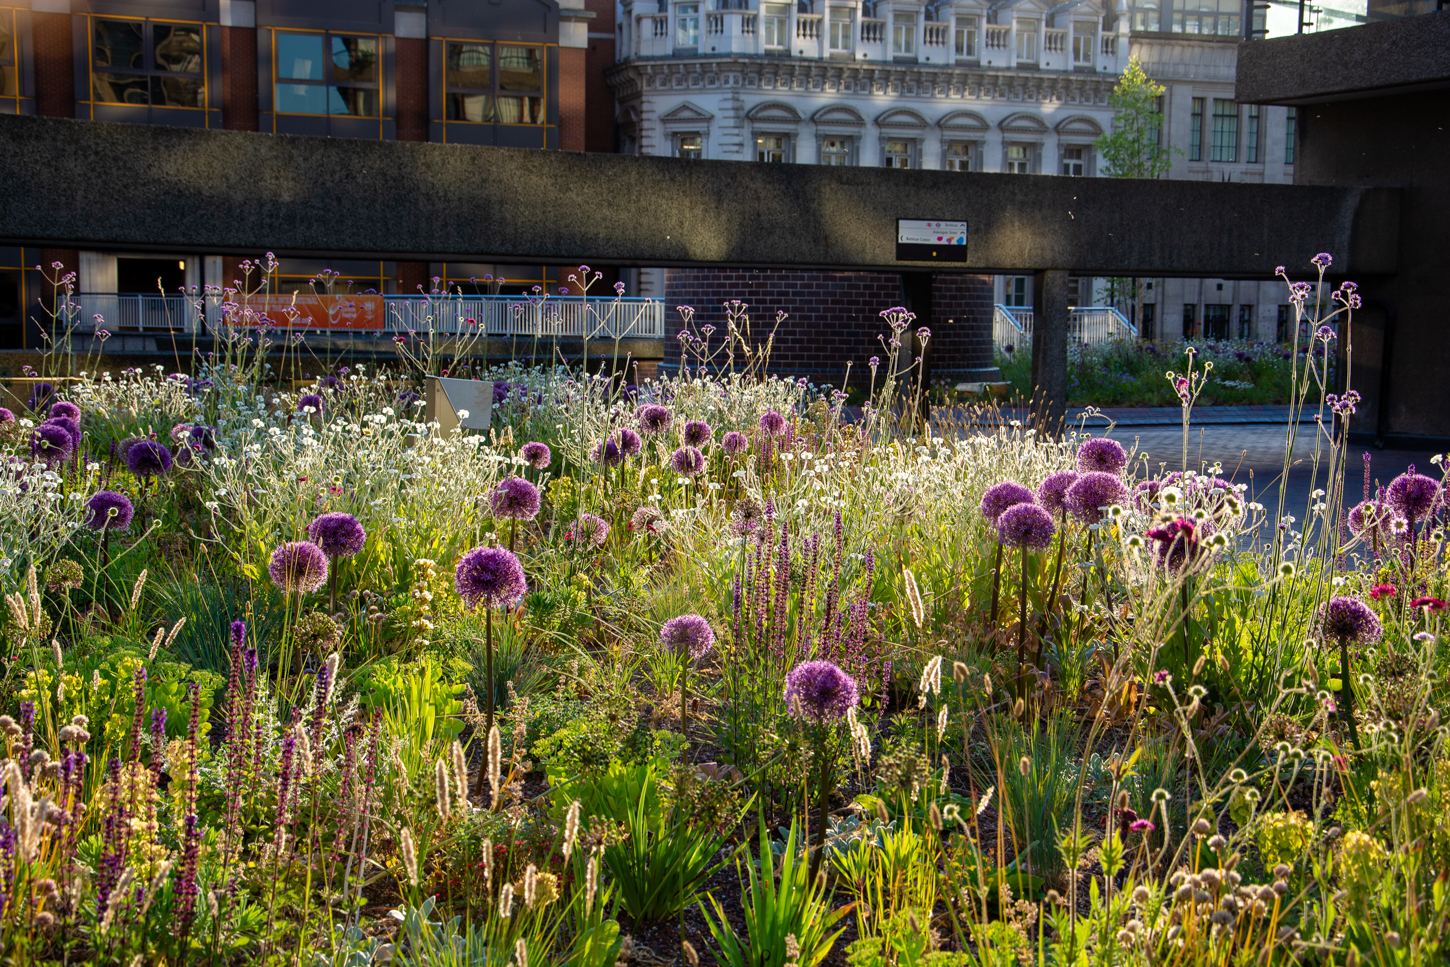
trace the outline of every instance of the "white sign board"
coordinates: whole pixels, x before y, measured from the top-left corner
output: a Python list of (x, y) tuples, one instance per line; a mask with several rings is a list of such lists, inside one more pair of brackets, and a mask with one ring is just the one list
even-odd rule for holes
[(942, 221), (898, 219), (898, 244), (944, 246), (966, 244), (967, 221)]

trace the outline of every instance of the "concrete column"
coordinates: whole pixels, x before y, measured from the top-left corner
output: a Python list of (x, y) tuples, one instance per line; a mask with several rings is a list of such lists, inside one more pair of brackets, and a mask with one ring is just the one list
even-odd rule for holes
[(1069, 316), (1068, 271), (1060, 269), (1038, 270), (1034, 276), (1034, 308), (1031, 369), (1034, 389), (1031, 404), (1031, 419), (1039, 434), (1052, 439), (1060, 437), (1065, 416), (1067, 388), (1067, 350)]

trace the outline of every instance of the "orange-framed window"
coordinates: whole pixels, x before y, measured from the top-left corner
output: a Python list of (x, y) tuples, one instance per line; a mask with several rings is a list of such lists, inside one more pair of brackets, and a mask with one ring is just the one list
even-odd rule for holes
[(0, 8), (0, 98), (19, 100), (19, 81), (18, 34), (16, 22), (17, 11), (11, 8)]
[(451, 122), (539, 125), (547, 124), (546, 76), (547, 72), (546, 47), (542, 45), (444, 40), (446, 58), (444, 75), (445, 119)]
[(318, 31), (278, 30), (274, 34), (274, 110), (281, 114), (347, 116), (371, 118), (379, 117), (381, 100), (381, 38), (375, 35), (346, 34)]
[(93, 102), (142, 106), (204, 109), (206, 104), (206, 56), (203, 24), (145, 19), (93, 16), (91, 20), (91, 98)]

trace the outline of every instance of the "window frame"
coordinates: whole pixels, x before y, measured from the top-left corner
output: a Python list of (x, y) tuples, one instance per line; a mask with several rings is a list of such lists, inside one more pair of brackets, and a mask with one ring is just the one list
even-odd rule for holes
[[(196, 111), (206, 111), (208, 107), (208, 54), (205, 22), (173, 18), (155, 18), (126, 15), (92, 15), (87, 16), (87, 92), (84, 101), (91, 105), (103, 105), (115, 107)], [(139, 69), (127, 67), (98, 69), (96, 61), (98, 25), (103, 22), (135, 23), (142, 26), (142, 55), (144, 66)], [(199, 39), (200, 68), (196, 71), (165, 71), (155, 68), (155, 25), (191, 27), (196, 30)], [(98, 97), (96, 80), (97, 74), (116, 74), (146, 79), (147, 102), (143, 104), (116, 100), (108, 100)], [(197, 105), (157, 104), (153, 98), (154, 80), (169, 78), (195, 79), (199, 82)], [(18, 62), (18, 36), (11, 42)], [(18, 71), (18, 63), (13, 67)]]
[[(793, 137), (790, 133), (772, 130), (753, 131), (752, 136), (755, 146), (756, 162), (761, 163), (784, 164), (792, 162)], [(779, 150), (782, 156), (778, 159), (769, 159), (760, 156), (764, 153), (774, 151), (774, 148), (762, 148), (761, 144), (764, 140), (779, 138), (781, 142)]]
[(1197, 314), (1197, 303), (1185, 303), (1183, 307), (1183, 318), (1182, 322), (1183, 338), (1188, 339), (1197, 338), (1198, 329)]
[[(911, 170), (919, 167), (919, 142), (915, 139), (903, 137), (884, 137), (881, 142), (881, 167), (902, 170)], [(899, 165), (891, 163), (894, 158), (904, 159), (905, 165)], [(893, 152), (892, 146), (899, 146), (905, 148), (904, 153)]]
[[(1238, 164), (1238, 145), (1240, 110), (1240, 105), (1232, 99), (1214, 98), (1210, 145), (1210, 163)], [(1232, 105), (1232, 110), (1222, 109), (1221, 105)]]
[[(1042, 20), (1021, 18), (1014, 21), (1015, 48), (1014, 46), (1015, 59), (1020, 62), (1033, 63), (1039, 63), (1041, 55), (1040, 48), (1040, 34)], [(1030, 52), (1024, 53), (1024, 41), (1029, 41)], [(1022, 29), (1030, 26), (1030, 29)]]
[(891, 13), (892, 47), (892, 56), (912, 57), (917, 55), (917, 49), (915, 44), (917, 28), (919, 23), (916, 11), (893, 9)]
[(18, 104), (21, 97), (20, 68), (20, 43), (18, 22), (18, 10), (14, 8), (0, 8), (0, 20), (6, 21), (0, 25), (9, 38), (8, 44), (0, 50), (0, 76), (8, 76), (8, 83), (13, 84), (13, 90), (7, 92), (0, 85), (0, 99), (15, 102), (17, 106), (15, 113), (19, 113)]
[(1249, 104), (1247, 108), (1245, 120), (1244, 143), (1245, 163), (1254, 164), (1262, 164), (1262, 116), (1260, 104)]
[[(343, 118), (378, 121), (383, 120), (383, 76), (384, 48), (382, 35), (350, 32), (285, 28), (273, 28), (271, 42), (272, 78), (272, 110), (276, 116)], [(375, 45), (374, 79), (371, 83), (353, 81), (341, 82), (327, 76), (333, 63), (331, 50), (333, 37), (373, 40)], [(322, 42), (322, 78), (318, 80), (280, 77), (280, 38), (288, 35), (320, 37)], [(320, 113), (282, 110), (279, 89), (284, 86), (318, 87), (327, 92), (324, 97), (327, 109)], [(370, 90), (374, 92), (376, 110), (374, 114), (335, 113), (331, 111), (331, 88), (343, 88), (349, 90)]]
[[(856, 166), (856, 138), (850, 135), (826, 134), (820, 138), (820, 145), (818, 151), (818, 163), (829, 166)], [(827, 149), (828, 142), (838, 142), (844, 146), (838, 150)], [(843, 159), (838, 162), (827, 162), (827, 157)]]
[[(697, 0), (690, 0), (675, 4), (675, 49), (698, 49), (700, 41), (700, 19), (702, 3)], [(692, 24), (692, 34), (687, 31), (686, 24)], [(686, 38), (693, 36), (693, 41)]]
[(1255, 306), (1251, 304), (1241, 304), (1239, 308), (1238, 317), (1236, 321), (1236, 334), (1238, 339), (1245, 341), (1252, 340), (1254, 327), (1254, 314)]
[[(540, 43), (514, 43), (502, 41), (447, 38), (441, 38), (443, 56), (442, 77), (443, 124), (493, 125), (532, 128), (548, 127), (548, 45)], [(507, 90), (502, 87), (500, 50), (507, 47), (531, 48), (538, 51), (540, 87), (534, 92)], [(490, 51), (490, 88), (463, 87), (453, 88), (449, 79), (452, 49), (456, 46), (488, 47)], [(452, 99), (455, 95), (492, 97), (494, 120), (475, 121), (464, 117), (452, 117), (453, 105)], [(538, 99), (538, 121), (499, 121), (498, 102), (501, 98)]]
[[(851, 53), (854, 49), (854, 42), (856, 30), (856, 8), (837, 4), (828, 7), (826, 14), (827, 49), (828, 53)], [(838, 46), (837, 41), (844, 32), (844, 43)], [(846, 13), (846, 17), (838, 17), (837, 13)]]
[(1296, 146), (1296, 141), (1298, 122), (1297, 107), (1291, 106), (1287, 108), (1286, 121), (1286, 132), (1285, 165), (1291, 165), (1295, 164)]
[[(1096, 53), (1099, 42), (1098, 30), (1088, 21), (1072, 21), (1072, 41), (1071, 62), (1073, 67), (1092, 67), (1096, 61)], [(1079, 33), (1079, 26), (1089, 27), (1089, 31), (1085, 33)], [(1086, 57), (1080, 58), (1081, 48), (1085, 48)]]
[[(965, 15), (955, 17), (953, 28), (953, 43), (954, 57), (963, 59), (975, 60), (980, 58), (980, 17), (973, 15)], [(965, 45), (963, 40), (970, 40)]]
[[(1069, 143), (1060, 145), (1059, 169), (1061, 175), (1071, 177), (1089, 177), (1092, 173), (1092, 149), (1090, 145)], [(1081, 166), (1081, 170), (1077, 172), (1070, 172), (1066, 170), (1067, 166), (1074, 163)], [(1074, 159), (1067, 156), (1069, 151), (1081, 151), (1080, 157)]]
[[(1038, 147), (1034, 142), (1006, 142), (1003, 146), (1003, 156), (1004, 172), (1012, 174), (1034, 174), (1036, 166)], [(1026, 170), (1018, 171), (1013, 168), (1014, 160), (1012, 156), (1013, 149), (1026, 149), (1026, 159), (1017, 159), (1018, 162), (1026, 165)]]
[[(770, 50), (788, 49), (791, 41), (790, 26), (790, 3), (763, 2), (760, 4), (761, 34), (763, 48)], [(771, 43), (767, 38), (771, 35), (767, 24), (779, 24), (779, 32), (776, 43)], [(771, 13), (769, 8), (777, 8), (780, 14)]]
[[(1030, 277), (1024, 276), (1004, 276), (1003, 305), (1009, 308), (1032, 308), (1033, 291)], [(1018, 298), (1022, 301), (1013, 301)]]
[(1205, 98), (1195, 96), (1191, 102), (1188, 160), (1192, 162), (1203, 162), (1202, 140), (1204, 118)]
[[(950, 139), (943, 144), (942, 155), (942, 170), (966, 173), (979, 172), (981, 167), (980, 153), (981, 143), (977, 141), (958, 139)], [(965, 161), (965, 167), (953, 163), (957, 161)], [(956, 148), (963, 149), (961, 153), (953, 153)]]
[[(697, 131), (682, 131), (673, 133), (672, 138), (674, 153), (674, 157), (689, 160), (702, 160), (705, 156), (705, 137), (703, 132)], [(693, 147), (686, 147), (685, 140), (694, 138), (698, 143)], [(685, 153), (691, 150), (698, 153), (691, 154)]]

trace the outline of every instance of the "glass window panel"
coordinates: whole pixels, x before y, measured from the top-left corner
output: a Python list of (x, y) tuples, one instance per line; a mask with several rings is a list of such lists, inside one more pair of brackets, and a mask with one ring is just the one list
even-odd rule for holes
[(17, 92), (17, 81), (15, 69), (9, 66), (0, 65), (0, 96), (15, 96)]
[(203, 107), (203, 82), (200, 78), (180, 77), (151, 76), (151, 104), (158, 106), (185, 107), (197, 108)]
[(849, 138), (825, 138), (822, 142), (822, 163), (827, 165), (840, 166), (849, 165), (852, 144)]
[(277, 101), (277, 110), (284, 113), (309, 114), (327, 114), (327, 88), (317, 85), (279, 84), (276, 89)]
[(494, 123), (497, 119), (494, 96), (490, 95), (475, 95), (451, 94), (448, 99), (447, 112), (448, 119), (482, 123)]
[(347, 87), (333, 87), (329, 89), (329, 114), (362, 117), (376, 117), (378, 113), (378, 97), (376, 89)]
[(331, 39), (333, 70), (332, 79), (338, 82), (375, 82), (377, 62), (377, 38), (346, 37), (334, 36)]
[(200, 74), (203, 70), (201, 31), (199, 27), (182, 25), (152, 24), (154, 69), (171, 72)]
[(94, 99), (103, 102), (137, 105), (145, 105), (149, 104), (148, 87), (148, 78), (144, 75), (129, 75), (105, 73), (94, 73), (93, 78)]
[(677, 157), (689, 159), (703, 159), (703, 139), (701, 134), (691, 134), (681, 134), (677, 136)]
[(299, 80), (322, 80), (322, 37), (318, 35), (277, 32), (276, 36), (277, 46), (276, 60), (278, 77)]
[(143, 25), (142, 21), (119, 21), (97, 20), (94, 29), (93, 66), (98, 69), (106, 68), (144, 70), (146, 66), (144, 56)]
[(499, 71), (499, 90), (504, 91), (543, 91), (543, 60), (541, 48), (512, 45), (500, 45), (498, 49)]
[(447, 84), (450, 89), (467, 89), (490, 90), (492, 86), (492, 46), (487, 44), (450, 43), (448, 47), (447, 72)]
[(954, 142), (947, 145), (945, 161), (945, 170), (965, 172), (972, 170), (972, 158), (974, 151), (974, 145), (970, 143)]
[(537, 97), (498, 97), (497, 102), (497, 119), (499, 123), (523, 124), (544, 124), (544, 99)]
[(916, 31), (916, 17), (914, 13), (908, 12), (896, 12), (893, 16), (893, 54), (909, 55), (915, 52), (914, 42)]

